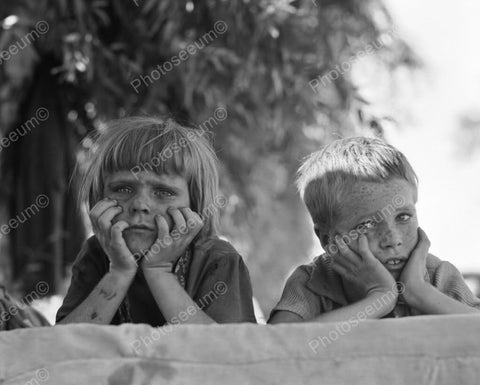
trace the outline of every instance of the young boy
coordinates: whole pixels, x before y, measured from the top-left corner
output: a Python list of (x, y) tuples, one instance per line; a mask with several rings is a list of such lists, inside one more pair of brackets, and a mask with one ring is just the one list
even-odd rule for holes
[(369, 318), (398, 317), (423, 314), (480, 313), (480, 300), (471, 293), (460, 273), (452, 264), (442, 261), (427, 252), (430, 244), (426, 235), (418, 226), (415, 206), (417, 199), (417, 178), (410, 164), (401, 152), (378, 139), (360, 137), (338, 140), (310, 156), (300, 168), (297, 186), (314, 222), (314, 230), (326, 253), (316, 258), (311, 264), (299, 266), (288, 279), (281, 299), (271, 314), (269, 323), (313, 321), (324, 322), (346, 321), (355, 318), (360, 312)]
[(71, 286), (57, 315), (57, 323), (85, 322), (102, 324), (139, 323), (161, 326), (167, 323), (200, 323), (255, 322), (249, 273), (241, 257), (229, 243), (221, 240), (216, 235), (215, 225), (218, 209), (225, 204), (224, 198), (218, 195), (218, 178), (215, 154), (204, 132), (180, 126), (173, 121), (146, 117), (133, 117), (112, 122), (95, 139), (90, 161), (80, 187), (80, 202), (91, 208), (90, 217), (95, 235), (86, 241), (73, 266)]

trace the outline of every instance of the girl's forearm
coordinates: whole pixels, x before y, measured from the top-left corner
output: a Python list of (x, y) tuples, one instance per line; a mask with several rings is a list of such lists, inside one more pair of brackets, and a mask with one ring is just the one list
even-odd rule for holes
[(80, 323), (110, 324), (114, 316), (126, 294), (135, 276), (136, 271), (123, 272), (112, 270), (106, 274), (84, 301), (68, 315), (57, 324)]
[(158, 306), (166, 321), (171, 324), (209, 324), (216, 322), (199, 308), (178, 282), (174, 274), (165, 269), (159, 268), (145, 268), (143, 271), (147, 283)]

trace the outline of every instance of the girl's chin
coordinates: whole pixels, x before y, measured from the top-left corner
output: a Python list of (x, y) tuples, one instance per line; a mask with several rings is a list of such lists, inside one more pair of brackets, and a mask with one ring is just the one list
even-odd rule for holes
[(133, 254), (141, 254), (146, 252), (152, 246), (155, 241), (155, 235), (150, 235), (126, 234), (124, 232), (124, 236), (127, 246), (132, 253)]

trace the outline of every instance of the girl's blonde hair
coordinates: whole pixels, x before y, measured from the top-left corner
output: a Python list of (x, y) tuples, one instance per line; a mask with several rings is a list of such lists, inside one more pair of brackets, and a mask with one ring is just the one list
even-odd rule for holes
[(178, 124), (170, 118), (165, 120), (154, 117), (143, 117), (135, 116), (107, 122), (106, 128), (94, 134), (92, 138), (94, 143), (89, 154), (88, 165), (85, 172), (81, 178), (78, 199), (80, 205), (85, 204), (89, 211), (99, 200), (103, 199), (104, 182), (109, 174), (119, 171), (131, 171), (134, 175), (143, 171), (153, 172), (159, 175), (166, 174), (182, 176), (187, 182), (192, 210), (200, 214), (204, 222), (201, 234), (208, 236), (216, 233), (218, 217), (218, 210), (216, 203), (218, 196), (218, 181), (217, 158), (210, 142), (209, 133), (203, 129), (188, 128)]

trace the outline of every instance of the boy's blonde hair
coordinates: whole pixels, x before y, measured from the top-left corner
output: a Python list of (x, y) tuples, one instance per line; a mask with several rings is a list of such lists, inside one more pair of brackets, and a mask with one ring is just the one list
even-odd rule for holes
[(314, 222), (318, 226), (320, 233), (327, 234), (339, 218), (340, 210), (343, 199), (348, 194), (353, 183), (359, 181), (377, 182), (381, 183), (396, 178), (404, 179), (411, 185), (414, 191), (416, 202), (418, 187), (418, 179), (412, 167), (404, 155), (394, 147), (379, 139), (363, 137), (354, 137), (337, 140), (326, 146), (321, 150), (308, 156), (298, 171), (298, 177), (296, 182), (299, 192), (307, 207)]
[(187, 182), (192, 210), (200, 214), (204, 222), (201, 234), (206, 236), (215, 234), (218, 217), (218, 210), (215, 204), (218, 193), (218, 181), (217, 158), (209, 139), (209, 133), (202, 129), (196, 129), (188, 128), (178, 124), (171, 119), (163, 119), (152, 117), (130, 117), (112, 121), (106, 124), (106, 129), (96, 133), (92, 138), (94, 143), (90, 152), (89, 163), (80, 183), (79, 194), (79, 204), (86, 204), (89, 211), (99, 200), (103, 199), (104, 182), (108, 174), (119, 171), (131, 171), (134, 175), (143, 171), (153, 172), (159, 175), (164, 174), (178, 175), (184, 178)]

